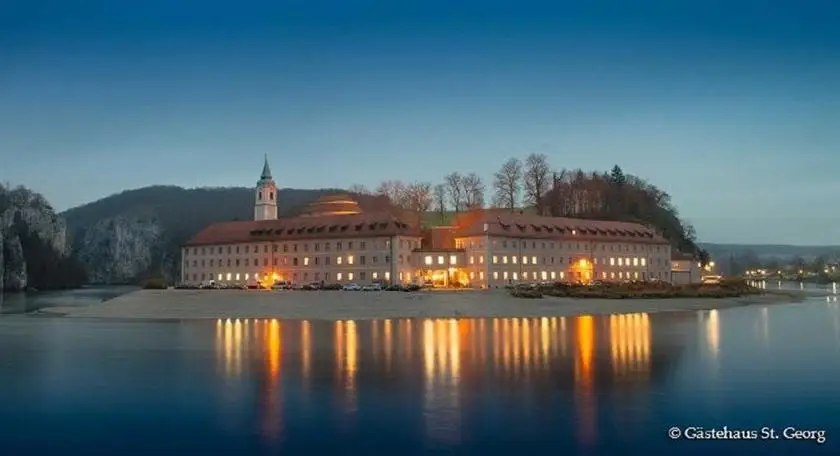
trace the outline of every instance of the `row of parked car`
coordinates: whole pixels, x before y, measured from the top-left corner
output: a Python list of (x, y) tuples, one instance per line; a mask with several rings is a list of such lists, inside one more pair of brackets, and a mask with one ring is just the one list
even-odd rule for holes
[[(326, 284), (319, 282), (313, 282), (305, 284), (298, 284), (286, 281), (278, 281), (270, 288), (273, 290), (304, 290), (308, 291), (321, 290), (364, 291), (417, 291), (422, 288), (418, 285), (403, 285), (397, 284), (385, 285), (377, 283), (362, 285), (356, 283), (340, 284)], [(262, 288), (259, 284), (239, 284), (223, 283), (212, 281), (207, 281), (199, 285), (183, 284), (174, 287), (180, 289), (258, 289)]]

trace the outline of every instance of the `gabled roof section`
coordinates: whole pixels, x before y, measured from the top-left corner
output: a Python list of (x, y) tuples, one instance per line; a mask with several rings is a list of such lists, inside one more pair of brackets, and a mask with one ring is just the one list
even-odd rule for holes
[(658, 244), (665, 244), (669, 242), (653, 229), (638, 223), (551, 217), (520, 213), (513, 213), (506, 210), (487, 209), (463, 214), (455, 220), (457, 237), (484, 235), (505, 237), (555, 239), (576, 239), (600, 242), (628, 242)]
[(409, 236), (420, 236), (419, 225), (405, 223), (387, 212), (378, 211), (374, 212), (348, 215), (330, 215), (315, 217), (293, 217), (274, 220), (252, 221), (236, 221), (216, 223), (205, 228), (188, 241), (185, 246), (212, 245), (269, 241), (273, 242), (356, 237), (370, 237), (404, 235)]

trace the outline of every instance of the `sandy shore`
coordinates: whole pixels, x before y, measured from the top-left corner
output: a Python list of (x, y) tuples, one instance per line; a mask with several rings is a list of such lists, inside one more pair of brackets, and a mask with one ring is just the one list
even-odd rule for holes
[(242, 318), (271, 318), (325, 320), (360, 320), (393, 318), (516, 317), (562, 316), (716, 309), (757, 304), (770, 304), (795, 302), (802, 299), (791, 295), (774, 293), (751, 297), (716, 299), (642, 299), (626, 300), (580, 299), (548, 297), (541, 299), (516, 299), (503, 290), (483, 291), (425, 291), (413, 293), (392, 292), (292, 291), (238, 290), (142, 290), (123, 295), (103, 303), (80, 307), (54, 307), (43, 310), (42, 314), (59, 315), (72, 318), (178, 320), (193, 319)]

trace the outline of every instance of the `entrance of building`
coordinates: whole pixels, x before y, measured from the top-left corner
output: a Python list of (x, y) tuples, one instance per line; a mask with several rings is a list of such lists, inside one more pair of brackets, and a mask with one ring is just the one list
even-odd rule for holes
[(593, 279), (593, 263), (587, 259), (580, 259), (574, 262), (573, 262), (570, 268), (570, 278), (574, 281), (579, 281), (585, 283), (590, 283)]
[(421, 276), (423, 279), (426, 286), (430, 286), (436, 288), (445, 288), (464, 287), (469, 286), (469, 282), (468, 275), (464, 272), (456, 268), (447, 269), (425, 270)]

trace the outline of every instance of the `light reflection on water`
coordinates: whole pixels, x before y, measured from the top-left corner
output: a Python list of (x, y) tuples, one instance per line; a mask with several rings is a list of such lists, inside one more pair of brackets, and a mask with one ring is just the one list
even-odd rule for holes
[[(451, 319), (397, 320), (398, 329), (394, 338), (394, 320), (324, 322), (234, 319), (216, 320), (215, 327), (217, 364), (223, 377), (234, 380), (246, 375), (242, 366), (253, 365), (254, 359), (262, 359), (263, 388), (260, 392), (263, 414), (260, 428), (264, 436), (274, 440), (282, 437), (282, 377), (287, 370), (299, 376), (302, 384), (310, 384), (312, 372), (313, 339), (331, 335), (335, 382), (340, 386), (339, 399), (346, 420), (358, 409), (359, 345), (366, 343), (360, 339), (369, 336), (372, 349), (371, 361), (387, 372), (392, 369), (393, 352), (402, 363), (410, 361), (415, 342), (412, 338), (419, 332), (423, 367), (423, 415), (428, 440), (454, 444), (461, 440), (461, 382), (466, 370), (468, 381), (485, 371), (488, 360), (492, 371), (503, 377), (520, 378), (549, 375), (564, 356), (568, 345), (576, 347), (569, 360), (574, 380), (575, 411), (579, 425), (577, 433), (581, 442), (591, 443), (597, 439), (596, 360), (599, 340), (607, 342), (608, 368), (612, 382), (642, 385), (650, 380), (651, 358), (651, 325), (648, 313), (605, 316), (599, 329), (595, 316), (455, 320)], [(710, 353), (717, 353), (717, 313), (712, 311), (706, 325)]]
[[(273, 319), (228, 319), (209, 322), (157, 323), (95, 323), (54, 319), (0, 324), (0, 341), (7, 349), (0, 352), (0, 420), (11, 425), (9, 436), (22, 438), (38, 430), (42, 444), (62, 441), (61, 431), (70, 424), (58, 418), (66, 411), (87, 416), (84, 430), (66, 428), (91, 442), (110, 437), (118, 446), (124, 428), (155, 434), (174, 420), (181, 423), (187, 450), (206, 442), (205, 454), (246, 453), (268, 448), (278, 453), (299, 445), (303, 435), (329, 445), (360, 448), (374, 441), (387, 441), (405, 455), (408, 449), (470, 448), (473, 455), (491, 453), (515, 442), (543, 442), (538, 452), (585, 450), (594, 454), (614, 454), (631, 442), (665, 446), (662, 433), (669, 425), (695, 423), (703, 425), (768, 423), (780, 419), (814, 425), (840, 411), (838, 386), (818, 379), (840, 377), (840, 309), (835, 302), (823, 303), (821, 297), (800, 305), (758, 307), (692, 312), (569, 317), (352, 321), (284, 321)], [(123, 415), (104, 415), (101, 410), (129, 410), (144, 420), (130, 423)], [(212, 416), (215, 420), (201, 428), (196, 416)], [(161, 449), (129, 440), (149, 454)]]

